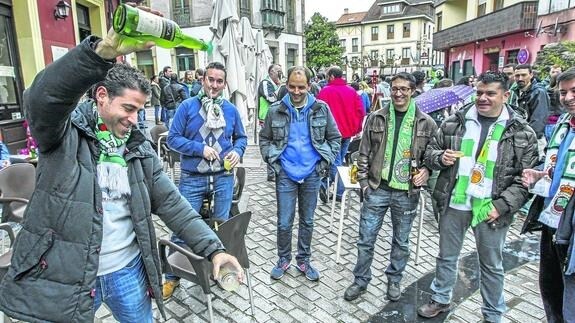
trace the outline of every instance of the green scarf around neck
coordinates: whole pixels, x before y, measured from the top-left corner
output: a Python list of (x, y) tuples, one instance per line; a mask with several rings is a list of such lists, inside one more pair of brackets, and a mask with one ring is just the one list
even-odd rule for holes
[[(388, 123), (386, 148), (384, 154), (384, 162), (382, 172), (382, 180), (388, 180), (389, 187), (401, 190), (409, 190), (411, 151), (412, 134), (414, 125), (416, 108), (415, 101), (411, 99), (407, 111), (402, 121), (401, 125), (396, 125), (395, 108), (392, 102), (390, 103), (389, 112), (390, 117)], [(400, 127), (395, 153), (393, 147), (396, 126)], [(394, 164), (390, 165), (394, 153)]]
[(100, 151), (100, 155), (98, 159), (98, 163), (107, 162), (117, 164), (123, 167), (127, 167), (127, 164), (122, 153), (117, 152), (122, 146), (126, 144), (130, 135), (131, 131), (126, 134), (125, 138), (121, 139), (117, 138), (107, 127), (100, 116), (97, 114), (97, 125), (95, 133), (97, 138), (99, 142)]
[(221, 94), (217, 97), (213, 99), (208, 96), (202, 87), (198, 94), (198, 97), (206, 114), (206, 127), (210, 129), (214, 129), (225, 128), (226, 124), (223, 111), (221, 107), (224, 101), (223, 94)]

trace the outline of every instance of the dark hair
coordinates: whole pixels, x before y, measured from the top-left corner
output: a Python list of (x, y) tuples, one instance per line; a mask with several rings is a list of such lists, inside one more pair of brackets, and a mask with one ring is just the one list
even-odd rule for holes
[(327, 70), (327, 74), (328, 76), (332, 76), (336, 78), (342, 78), (343, 76), (343, 72), (341, 68), (337, 66), (332, 66)]
[(203, 75), (205, 79), (205, 77), (209, 69), (213, 69), (220, 70), (224, 72), (224, 78), (225, 80), (227, 76), (227, 72), (224, 65), (222, 63), (218, 62), (211, 62), (206, 66), (205, 71)]
[(162, 73), (166, 73), (167, 70), (172, 68), (170, 67), (172, 66), (164, 66), (162, 72)]
[(312, 73), (307, 67), (301, 66), (292, 66), (294, 67), (290, 67), (287, 72), (287, 75), (288, 83), (292, 73), (297, 72), (303, 72), (303, 73), (306, 77), (306, 81), (309, 85), (310, 84), (312, 75)]
[(170, 81), (178, 82), (178, 77), (177, 73), (172, 73), (170, 76)]
[(320, 80), (324, 80), (325, 78), (325, 73), (323, 72), (318, 72), (317, 74), (317, 78)]
[(115, 64), (107, 73), (105, 79), (94, 86), (94, 90), (101, 86), (105, 87), (108, 93), (108, 97), (111, 99), (123, 95), (125, 89), (129, 89), (139, 91), (147, 95), (151, 95), (151, 84), (144, 74), (138, 70), (125, 64)]
[(512, 68), (515, 70), (517, 65), (513, 63), (509, 63), (505, 65), (504, 64), (503, 69), (511, 67)]
[(268, 75), (269, 75), (274, 67), (277, 66), (279, 67), (279, 64), (274, 64), (276, 63), (272, 64), (268, 67)]
[(559, 82), (570, 81), (574, 79), (575, 79), (575, 67), (572, 67), (559, 74), (557, 78), (557, 84), (561, 83)]
[(413, 74), (412, 75), (415, 79), (416, 86), (420, 85), (424, 82), (426, 78), (426, 74), (424, 72), (420, 71), (415, 71), (411, 73)]
[(199, 68), (195, 70), (195, 74), (196, 78), (198, 76), (202, 76), (202, 78), (204, 74), (204, 70), (200, 68)]
[(349, 85), (355, 90), (358, 91), (360, 88), (359, 83), (357, 82), (353, 82)]
[(458, 81), (456, 84), (459, 85), (463, 85), (470, 86), (469, 76), (462, 76)]
[(415, 89), (416, 85), (416, 80), (412, 74), (405, 72), (402, 72), (398, 73), (391, 78), (391, 80), (392, 84), (395, 80), (400, 79), (408, 81), (411, 89)]
[(508, 89), (508, 79), (507, 75), (501, 72), (488, 71), (481, 74), (477, 77), (477, 81), (482, 83), (485, 84), (495, 83), (499, 83), (501, 88), (505, 91), (509, 90)]
[(449, 87), (453, 86), (453, 82), (451, 79), (447, 78), (441, 80), (434, 85), (434, 88), (442, 88)]
[(158, 78), (158, 75), (153, 75), (150, 77), (150, 81), (155, 81), (153, 80)]
[(528, 69), (531, 74), (533, 71), (533, 69), (531, 65), (529, 64), (520, 64), (515, 67), (515, 70), (522, 69)]

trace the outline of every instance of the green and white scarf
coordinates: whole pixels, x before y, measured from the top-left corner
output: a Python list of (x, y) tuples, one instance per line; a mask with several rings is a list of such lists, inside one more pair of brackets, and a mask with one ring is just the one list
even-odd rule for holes
[[(416, 108), (414, 100), (410, 100), (409, 106), (400, 126), (399, 136), (395, 152), (393, 150), (393, 145), (395, 133), (395, 108), (392, 102), (389, 107), (390, 115), (387, 132), (387, 142), (384, 154), (384, 160), (382, 172), (382, 179), (388, 181), (389, 187), (401, 190), (409, 190), (410, 170), (412, 133), (414, 124)], [(390, 165), (394, 153), (394, 165)]]
[[(561, 217), (569, 201), (575, 190), (575, 139), (573, 139), (568, 148), (564, 150), (567, 155), (565, 159), (566, 164), (563, 170), (557, 190), (548, 205), (542, 212), (538, 221), (552, 228), (557, 228)], [(550, 169), (555, 168), (558, 157), (559, 148), (562, 142), (566, 137), (571, 128), (570, 123), (572, 118), (568, 113), (564, 113), (560, 118), (548, 144), (545, 158), (544, 171), (549, 172)], [(541, 182), (545, 185), (543, 197), (549, 198), (550, 181), (539, 180), (537, 184)]]
[(129, 131), (123, 139), (117, 138), (107, 127), (102, 119), (98, 114), (96, 105), (94, 105), (94, 112), (97, 119), (97, 123), (95, 133), (99, 143), (100, 154), (97, 163), (98, 182), (103, 194), (103, 199), (116, 199), (129, 196), (131, 192), (128, 177), (128, 168), (123, 153), (131, 131)]
[(504, 131), (507, 120), (509, 120), (509, 112), (504, 108), (498, 119), (491, 125), (484, 143), (477, 160), (475, 158), (481, 132), (481, 125), (477, 119), (478, 117), (476, 107), (472, 106), (465, 116), (466, 121), (465, 125), (466, 131), (461, 143), (461, 150), (465, 156), (460, 158), (458, 170), (458, 178), (452, 193), (450, 207), (461, 210), (471, 210), (473, 214), (472, 223), (472, 227), (476, 226), (487, 219), (489, 213), (494, 208), (491, 197), (492, 193), (493, 179), (494, 170), (498, 155), (498, 145)]
[(223, 98), (223, 94), (220, 94), (217, 98), (213, 99), (207, 96), (203, 88), (199, 91), (198, 96), (202, 104), (202, 108), (206, 111), (206, 127), (209, 129), (214, 129), (225, 128), (226, 124), (221, 106), (224, 100)]

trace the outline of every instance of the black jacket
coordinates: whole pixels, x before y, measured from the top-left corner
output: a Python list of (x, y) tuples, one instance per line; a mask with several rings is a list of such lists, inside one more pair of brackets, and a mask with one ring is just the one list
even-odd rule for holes
[(174, 81), (168, 85), (163, 88), (162, 93), (163, 100), (164, 104), (164, 107), (170, 110), (177, 108), (181, 102), (189, 97), (183, 85), (179, 83)]
[(533, 80), (528, 90), (521, 93), (519, 88), (515, 89), (515, 92), (518, 97), (517, 104), (519, 109), (524, 116), (526, 116), (528, 123), (535, 132), (538, 138), (542, 138), (544, 135), (544, 129), (549, 115), (550, 107), (550, 99), (545, 88), (534, 79)]

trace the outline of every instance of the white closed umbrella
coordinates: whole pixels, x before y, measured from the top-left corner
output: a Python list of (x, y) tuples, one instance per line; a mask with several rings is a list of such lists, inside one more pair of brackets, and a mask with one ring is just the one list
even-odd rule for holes
[(257, 88), (258, 84), (256, 80), (257, 71), (255, 38), (253, 34), (251, 23), (246, 17), (242, 17), (240, 21), (242, 45), (244, 46), (240, 50), (243, 63), (245, 67), (246, 93), (246, 99), (247, 107), (253, 117), (251, 121), (255, 121), (255, 111), (257, 95)]

